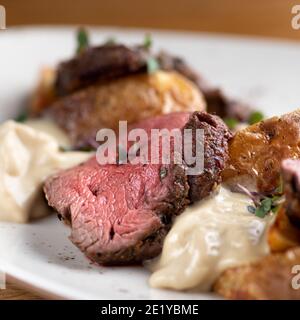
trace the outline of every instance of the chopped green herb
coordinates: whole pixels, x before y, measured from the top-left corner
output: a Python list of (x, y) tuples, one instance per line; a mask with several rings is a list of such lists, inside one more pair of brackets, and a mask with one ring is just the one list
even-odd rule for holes
[(25, 112), (22, 113), (15, 118), (15, 121), (18, 122), (22, 123), (26, 121), (28, 118), (28, 114)]
[(150, 57), (147, 61), (147, 70), (148, 74), (151, 74), (158, 70), (160, 68), (158, 60), (153, 57)]
[(80, 28), (77, 33), (77, 53), (79, 53), (81, 52), (89, 46), (89, 37), (87, 32), (84, 28)]
[(259, 122), (264, 119), (264, 117), (263, 113), (259, 112), (260, 111), (256, 111), (252, 113), (251, 114), (248, 120), (248, 123), (251, 125), (256, 123)]
[(144, 40), (144, 42), (143, 47), (147, 49), (150, 49), (153, 43), (152, 39), (151, 34), (146, 34)]
[(271, 211), (275, 214), (276, 214), (280, 206), (278, 205), (279, 206), (272, 207)]
[[(248, 196), (252, 199), (254, 205), (251, 205), (247, 206), (247, 211), (253, 214), (254, 214), (258, 217), (263, 218), (267, 215), (272, 212), (275, 213), (277, 212), (281, 204), (285, 201), (285, 198), (281, 190), (281, 192), (274, 192), (272, 196), (266, 196), (265, 194), (256, 192), (252, 192), (250, 191), (245, 187), (239, 184), (236, 186), (238, 186), (242, 193), (246, 194)], [(276, 188), (279, 190), (280, 188), (281, 187)]]
[(248, 213), (249, 212), (253, 214), (256, 212), (256, 208), (253, 206), (249, 205), (250, 206), (247, 206)]
[(230, 130), (236, 129), (235, 128), (239, 123), (237, 119), (233, 118), (225, 118), (224, 121)]
[(272, 199), (270, 198), (264, 198), (266, 199), (262, 200), (260, 206), (256, 208), (255, 215), (258, 217), (263, 218), (271, 211), (272, 205)]
[(165, 178), (167, 176), (168, 172), (166, 168), (164, 167), (163, 166), (160, 170), (160, 178), (161, 180)]
[(261, 218), (263, 218), (268, 214), (271, 212), (276, 213), (280, 206), (284, 201), (284, 196), (276, 196), (278, 195), (271, 197), (265, 197), (256, 208), (255, 215)]

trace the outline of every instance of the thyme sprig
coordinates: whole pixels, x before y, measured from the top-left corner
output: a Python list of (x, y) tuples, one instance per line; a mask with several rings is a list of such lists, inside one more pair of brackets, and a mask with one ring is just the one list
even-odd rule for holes
[(247, 208), (249, 212), (260, 218), (264, 218), (265, 217), (272, 212), (276, 213), (280, 205), (284, 202), (285, 198), (282, 192), (282, 187), (281, 185), (277, 188), (276, 189), (272, 195), (267, 196), (262, 193), (249, 191), (247, 188), (239, 184), (238, 185), (238, 186), (242, 193), (243, 193), (249, 196), (252, 200), (254, 204), (253, 206), (248, 206)]
[(77, 54), (82, 52), (84, 50), (88, 48), (90, 44), (88, 32), (83, 28), (79, 28), (77, 32), (77, 51), (76, 49)]

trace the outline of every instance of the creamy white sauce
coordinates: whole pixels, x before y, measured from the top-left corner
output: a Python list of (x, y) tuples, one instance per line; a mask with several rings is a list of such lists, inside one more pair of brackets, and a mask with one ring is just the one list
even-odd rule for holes
[(179, 216), (165, 240), (161, 256), (151, 267), (154, 272), (150, 278), (150, 285), (154, 287), (181, 290), (194, 288), (201, 291), (209, 291), (212, 285), (217, 278), (225, 269), (253, 261), (269, 253), (266, 236), (266, 230), (272, 219), (271, 217), (261, 219), (248, 212), (247, 206), (254, 204), (246, 195), (232, 192), (222, 186), (216, 194), (187, 208), (183, 214)]
[(12, 121), (8, 121), (0, 126), (0, 220), (19, 222), (26, 222), (31, 218), (39, 217), (47, 214), (47, 206), (43, 203), (42, 184), (45, 179), (50, 175), (61, 169), (72, 167), (88, 159), (92, 153), (80, 152), (61, 152), (56, 138), (39, 130), (31, 128), (30, 126)]
[(53, 121), (46, 119), (29, 119), (31, 120), (27, 120), (24, 124), (34, 129), (45, 133), (53, 137), (57, 142), (60, 146), (67, 148), (71, 146), (71, 143), (69, 138), (63, 130), (56, 125)]

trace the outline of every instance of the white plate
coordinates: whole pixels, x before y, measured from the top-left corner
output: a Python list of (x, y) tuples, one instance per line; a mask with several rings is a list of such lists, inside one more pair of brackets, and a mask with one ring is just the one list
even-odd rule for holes
[[(105, 268), (92, 265), (67, 239), (69, 230), (61, 224), (54, 215), (45, 219), (25, 225), (6, 223), (0, 223), (0, 269), (5, 270), (8, 276), (19, 283), (48, 296), (75, 299), (203, 299), (216, 297), (210, 294), (190, 293), (181, 293), (164, 290), (153, 290), (147, 284), (149, 275), (146, 269), (138, 267)], [(221, 86), (230, 94), (255, 105), (269, 115), (284, 113), (300, 107), (300, 44), (289, 42), (275, 42), (263, 39), (247, 39), (191, 33), (152, 32), (156, 49), (161, 48), (183, 56), (208, 79), (213, 83)], [(72, 55), (75, 47), (74, 28), (26, 28), (0, 31), (0, 121), (16, 115), (24, 103), (24, 100), (36, 82), (39, 69), (46, 65), (54, 65), (59, 61)], [(130, 43), (142, 42), (145, 30), (129, 30), (108, 28), (93, 29), (92, 42), (98, 43), (113, 35), (122, 41)]]

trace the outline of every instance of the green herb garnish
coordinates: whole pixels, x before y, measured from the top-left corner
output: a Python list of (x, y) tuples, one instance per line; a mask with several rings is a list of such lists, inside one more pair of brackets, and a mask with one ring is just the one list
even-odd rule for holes
[(161, 180), (165, 178), (167, 176), (168, 172), (166, 168), (164, 167), (163, 166), (160, 170), (160, 178)]
[(251, 214), (255, 214), (256, 210), (256, 208), (254, 206), (250, 205), (248, 206), (247, 207), (248, 212), (253, 213)]
[[(238, 184), (239, 189), (245, 194), (249, 196), (252, 200), (254, 204), (255, 205), (251, 205), (247, 206), (247, 210), (251, 213), (260, 218), (264, 218), (266, 216), (271, 212), (276, 213), (281, 204), (283, 203), (285, 199), (284, 195), (280, 192), (275, 191), (272, 196), (267, 196), (261, 193), (249, 191), (246, 187), (243, 186)], [(280, 185), (276, 190), (281, 190), (281, 189)]]
[(153, 43), (152, 39), (151, 34), (146, 34), (144, 40), (143, 48), (144, 47), (146, 49), (150, 49)]
[(224, 121), (226, 125), (227, 125), (230, 130), (232, 130), (236, 128), (236, 127), (239, 123), (237, 119), (233, 118), (225, 118)]
[(81, 52), (86, 49), (89, 45), (89, 37), (87, 32), (84, 28), (80, 28), (77, 33), (77, 54)]
[(157, 71), (160, 67), (158, 60), (153, 57), (150, 57), (147, 61), (147, 70), (148, 74), (151, 74)]
[(263, 113), (259, 112), (260, 111), (256, 111), (252, 113), (251, 112), (249, 119), (248, 118), (248, 123), (251, 125), (259, 122), (263, 120), (264, 118), (264, 117)]
[(25, 112), (22, 113), (15, 118), (16, 123), (17, 122), (24, 123), (28, 118), (28, 114)]
[(262, 218), (263, 218), (271, 211), (272, 207), (272, 199), (270, 198), (266, 198), (261, 201), (260, 206), (257, 207), (255, 213), (256, 216)]

